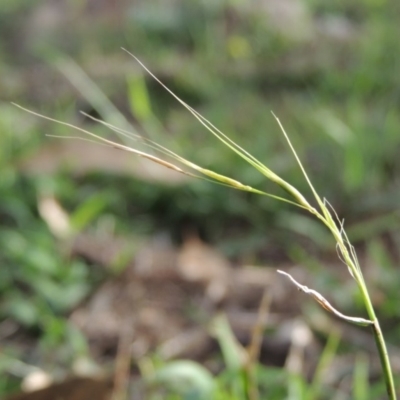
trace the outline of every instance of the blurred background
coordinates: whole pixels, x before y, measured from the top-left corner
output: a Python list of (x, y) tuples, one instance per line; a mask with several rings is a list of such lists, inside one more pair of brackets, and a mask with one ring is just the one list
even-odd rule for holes
[(70, 393), (68, 399), (97, 398), (90, 390), (99, 390), (103, 398), (172, 399), (385, 399), (378, 357), (370, 330), (345, 325), (328, 315), (274, 271), (279, 268), (290, 272), (302, 283), (319, 291), (346, 315), (366, 316), (359, 293), (345, 266), (336, 258), (335, 243), (317, 220), (287, 204), (182, 176), (130, 154), (79, 139), (62, 140), (45, 135), (84, 136), (70, 128), (35, 117), (13, 106), (10, 102), (135, 147), (138, 143), (114, 134), (79, 111), (155, 141), (197, 164), (279, 196), (285, 194), (219, 142), (120, 47), (132, 52), (163, 82), (222, 131), (311, 199), (309, 190), (271, 112), (280, 118), (321, 197), (326, 197), (344, 221), (349, 238), (355, 246), (389, 345), (395, 376), (400, 372), (399, 326), (400, 170), (400, 3), (396, 0), (252, 0), (85, 0), (0, 0), (0, 397), (64, 381), (81, 389), (86, 398), (63, 386), (44, 399)]

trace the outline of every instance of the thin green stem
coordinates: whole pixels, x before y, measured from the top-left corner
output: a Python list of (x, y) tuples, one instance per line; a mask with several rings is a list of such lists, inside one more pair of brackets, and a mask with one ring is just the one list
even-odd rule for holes
[(348, 251), (347, 247), (343, 241), (342, 235), (338, 231), (337, 233), (337, 228), (331, 230), (340, 246), (344, 260), (353, 274), (354, 279), (356, 280), (362, 295), (365, 307), (370, 320), (373, 321), (373, 329), (374, 337), (379, 354), (382, 367), (388, 395), (390, 400), (395, 400), (397, 399), (396, 395), (392, 370), (386, 345), (380, 325), (375, 313), (370, 296), (361, 271), (356, 264), (356, 260), (353, 260)]
[[(354, 277), (357, 282), (363, 298), (364, 304), (370, 320), (373, 321), (373, 329), (374, 337), (379, 354), (384, 376), (388, 395), (390, 400), (397, 400), (396, 396), (392, 371), (386, 345), (380, 325), (375, 313), (366, 285), (361, 272), (355, 265), (348, 252), (346, 247), (344, 247), (345, 251), (342, 253), (348, 266), (354, 272)], [(345, 246), (342, 241), (343, 246)]]
[(364, 282), (359, 285), (362, 293), (363, 298), (366, 309), (370, 319), (374, 321), (373, 328), (374, 337), (379, 354), (381, 363), (383, 370), (385, 380), (387, 392), (390, 400), (396, 400), (397, 398), (395, 391), (395, 389), (392, 370), (386, 345), (380, 325), (375, 313), (367, 288)]

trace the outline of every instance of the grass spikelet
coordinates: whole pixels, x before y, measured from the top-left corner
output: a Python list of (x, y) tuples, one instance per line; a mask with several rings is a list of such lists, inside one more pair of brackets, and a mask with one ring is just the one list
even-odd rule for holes
[[(344, 262), (359, 288), (369, 319), (347, 316), (334, 309), (322, 295), (314, 290), (300, 284), (289, 275), (280, 271), (285, 275), (301, 290), (310, 295), (323, 307), (338, 317), (351, 323), (363, 326), (372, 326), (380, 358), (388, 394), (390, 400), (396, 399), (392, 372), (384, 338), (369, 295), (355, 251), (348, 238), (344, 229), (344, 223), (340, 221), (333, 208), (326, 200), (321, 198), (312, 183), (279, 119), (274, 115), (281, 130), (318, 205), (319, 210), (313, 207), (303, 194), (297, 189), (279, 176), (223, 133), (204, 117), (182, 100), (165, 85), (136, 57), (128, 51), (123, 49), (139, 63), (150, 76), (154, 79), (184, 107), (215, 137), (266, 177), (280, 187), (292, 197), (289, 199), (265, 192), (242, 183), (234, 179), (202, 167), (186, 159), (166, 148), (152, 141), (92, 117), (91, 118), (124, 137), (141, 142), (152, 150), (174, 161), (170, 162), (149, 153), (143, 152), (129, 146), (106, 139), (84, 129), (37, 113), (15, 104), (19, 108), (34, 115), (63, 125), (83, 133), (86, 137), (117, 149), (130, 152), (139, 156), (150, 160), (180, 173), (236, 189), (266, 196), (304, 209), (320, 220), (330, 231), (335, 241), (339, 258)], [(188, 171), (184, 168), (194, 171), (194, 173)]]

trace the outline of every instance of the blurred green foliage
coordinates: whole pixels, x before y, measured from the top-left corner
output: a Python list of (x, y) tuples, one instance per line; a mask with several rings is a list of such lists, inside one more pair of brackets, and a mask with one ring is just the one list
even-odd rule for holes
[[(370, 275), (380, 300), (380, 311), (392, 339), (398, 337), (399, 308), (398, 272), (400, 173), (400, 87), (398, 39), (400, 35), (398, 0), (323, 1), (309, 0), (294, 2), (297, 15), (284, 17), (254, 3), (236, 0), (140, 1), (124, 6), (90, 2), (2, 1), (0, 7), (0, 265), (0, 319), (14, 321), (38, 338), (47, 352), (59, 349), (58, 356), (66, 365), (85, 350), (84, 341), (64, 317), (87, 295), (99, 276), (84, 260), (69, 258), (67, 243), (54, 238), (38, 212), (38, 197), (47, 193), (58, 199), (71, 216), (74, 232), (96, 228), (105, 217), (112, 220), (118, 233), (147, 235), (158, 229), (169, 230), (178, 241), (185, 227), (196, 227), (207, 240), (220, 246), (232, 259), (255, 262), (292, 259), (313, 265), (313, 258), (306, 260), (295, 243), (305, 243), (315, 254), (314, 242), (325, 249), (330, 248), (321, 231), (303, 215), (294, 215), (289, 207), (279, 203), (195, 181), (183, 185), (157, 184), (104, 171), (75, 176), (65, 164), (50, 174), (35, 176), (20, 167), (50, 141), (43, 133), (66, 133), (65, 129), (35, 120), (10, 106), (9, 101), (15, 101), (59, 119), (90, 124), (78, 116), (79, 109), (119, 121), (201, 165), (262, 189), (267, 185), (264, 178), (212, 139), (183, 108), (142, 72), (119, 48), (124, 46), (140, 58), (161, 80), (226, 134), (304, 192), (308, 190), (269, 110), (273, 110), (281, 119), (320, 193), (330, 200), (349, 228), (350, 237), (366, 248), (367, 259), (380, 271)], [(369, 390), (361, 360), (356, 362), (354, 399), (378, 399), (380, 388)], [(283, 398), (283, 371), (260, 368), (260, 382), (270, 382), (268, 398)], [(216, 383), (222, 394), (214, 398), (244, 398), (229, 390), (229, 370)], [(77, 83), (78, 71), (66, 68), (68, 56), (87, 73), (80, 82), (95, 82), (93, 87)], [(11, 373), (0, 384), (3, 393), (15, 386)], [(301, 377), (292, 384), (307, 388)], [(326, 288), (335, 293), (335, 288), (327, 278)], [(172, 365), (162, 373), (170, 373)]]

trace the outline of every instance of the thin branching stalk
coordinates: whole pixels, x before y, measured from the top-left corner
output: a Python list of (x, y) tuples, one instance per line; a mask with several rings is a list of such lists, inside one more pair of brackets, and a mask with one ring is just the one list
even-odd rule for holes
[(21, 109), (32, 114), (77, 130), (88, 137), (108, 146), (133, 153), (180, 173), (236, 189), (266, 196), (296, 206), (309, 212), (326, 226), (335, 240), (338, 256), (347, 267), (350, 274), (358, 285), (369, 319), (347, 316), (337, 310), (318, 292), (298, 283), (287, 273), (279, 271), (288, 277), (299, 289), (313, 297), (324, 309), (347, 322), (363, 326), (371, 326), (379, 353), (388, 395), (390, 400), (396, 400), (393, 377), (386, 346), (380, 326), (374, 310), (354, 248), (351, 244), (344, 229), (344, 222), (340, 221), (335, 211), (326, 199), (321, 199), (306, 172), (280, 120), (274, 115), (281, 130), (318, 205), (318, 209), (313, 207), (302, 193), (275, 173), (256, 158), (241, 147), (190, 106), (181, 99), (166, 86), (139, 60), (132, 54), (123, 49), (130, 55), (164, 88), (200, 122), (208, 131), (267, 178), (283, 189), (291, 198), (281, 197), (244, 184), (234, 179), (202, 167), (186, 159), (166, 148), (150, 140), (120, 128), (114, 126), (107, 122), (90, 117), (125, 138), (135, 141), (139, 141), (150, 149), (174, 161), (170, 162), (149, 153), (137, 150), (125, 144), (120, 144), (94, 134), (79, 127), (47, 117), (17, 105)]

